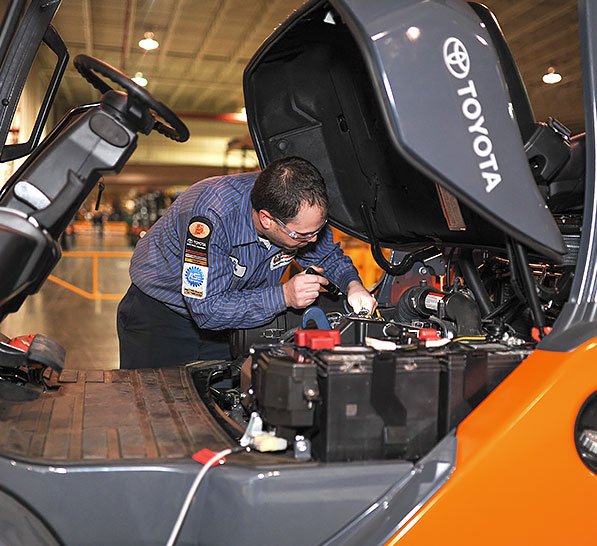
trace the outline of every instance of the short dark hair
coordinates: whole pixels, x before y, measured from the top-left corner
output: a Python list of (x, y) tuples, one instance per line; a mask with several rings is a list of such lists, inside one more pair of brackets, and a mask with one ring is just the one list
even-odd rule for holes
[(291, 220), (296, 217), (301, 207), (306, 204), (310, 206), (318, 205), (327, 214), (329, 203), (323, 178), (317, 169), (307, 160), (297, 157), (289, 157), (273, 161), (260, 173), (251, 192), (251, 200), (253, 208), (258, 211), (263, 209), (284, 222)]

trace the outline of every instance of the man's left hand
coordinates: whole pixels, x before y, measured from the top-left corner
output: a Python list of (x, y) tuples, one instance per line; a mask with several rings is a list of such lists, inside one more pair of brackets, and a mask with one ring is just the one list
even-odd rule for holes
[(377, 308), (377, 301), (363, 286), (359, 281), (351, 281), (348, 286), (347, 295), (347, 299), (349, 304), (357, 314), (365, 309), (370, 315)]

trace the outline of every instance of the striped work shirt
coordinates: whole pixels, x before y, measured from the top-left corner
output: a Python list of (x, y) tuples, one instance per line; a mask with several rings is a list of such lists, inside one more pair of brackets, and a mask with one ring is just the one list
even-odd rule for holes
[(349, 282), (360, 279), (351, 261), (333, 241), (331, 229), (327, 226), (320, 233), (316, 242), (298, 250), (296, 255), (290, 255), (258, 236), (253, 222), (250, 193), (258, 173), (243, 174), (210, 178), (197, 183), (180, 195), (166, 212), (137, 244), (131, 262), (130, 273), (131, 281), (144, 293), (164, 303), (177, 313), (193, 320), (202, 328), (215, 330), (231, 328), (248, 328), (267, 323), (286, 309), (281, 280), (282, 275), (293, 258), (302, 266), (321, 265), (327, 278), (338, 285), (345, 293)]

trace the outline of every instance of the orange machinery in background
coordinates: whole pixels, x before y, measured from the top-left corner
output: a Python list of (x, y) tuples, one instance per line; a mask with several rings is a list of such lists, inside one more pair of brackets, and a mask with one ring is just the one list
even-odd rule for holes
[(332, 228), (334, 240), (341, 243), (344, 253), (350, 257), (358, 271), (364, 286), (370, 288), (379, 280), (384, 272), (377, 264), (372, 256), (369, 244), (359, 240), (335, 228)]

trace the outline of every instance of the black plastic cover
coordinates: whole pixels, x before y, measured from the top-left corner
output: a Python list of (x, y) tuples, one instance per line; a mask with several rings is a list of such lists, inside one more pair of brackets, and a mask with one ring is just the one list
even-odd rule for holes
[(525, 154), (513, 106), (491, 37), (477, 15), (465, 2), (430, 0), (330, 0), (312, 0), (277, 29), (256, 54), (245, 70), (244, 87), (249, 125), (261, 163), (292, 155), (302, 156), (314, 163), (324, 176), (332, 204), (330, 214), (332, 222), (345, 231), (368, 241), (360, 209), (363, 202), (373, 218), (375, 236), (388, 246), (433, 242), (481, 245), (501, 245), (506, 234), (553, 259), (566, 252), (561, 236), (534, 182)]
[(393, 353), (376, 353), (368, 348), (355, 348), (351, 351), (318, 351), (318, 376), (321, 403), (315, 407), (315, 431), (312, 442), (315, 457), (325, 461), (369, 460), (391, 458), (415, 460), (426, 454), (437, 443), (439, 403), (440, 364), (433, 356), (421, 354), (404, 356)]

